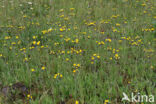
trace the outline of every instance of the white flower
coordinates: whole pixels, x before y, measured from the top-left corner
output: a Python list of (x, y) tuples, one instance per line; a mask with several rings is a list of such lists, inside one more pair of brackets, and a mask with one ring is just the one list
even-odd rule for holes
[(32, 5), (32, 2), (28, 2), (28, 4)]

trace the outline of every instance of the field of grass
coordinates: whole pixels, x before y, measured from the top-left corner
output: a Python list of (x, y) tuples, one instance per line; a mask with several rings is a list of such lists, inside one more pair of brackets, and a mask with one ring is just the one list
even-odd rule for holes
[(156, 54), (155, 50), (156, 46), (156, 0), (0, 0), (0, 104), (152, 104), (145, 101), (141, 103), (131, 102), (122, 102), (123, 93), (124, 91), (130, 97), (132, 92), (144, 95), (156, 95)]

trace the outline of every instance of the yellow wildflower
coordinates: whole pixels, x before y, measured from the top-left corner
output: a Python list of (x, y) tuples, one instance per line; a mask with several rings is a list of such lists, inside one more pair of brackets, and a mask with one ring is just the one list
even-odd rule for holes
[(37, 44), (36, 43), (36, 41), (33, 41), (33, 45)]
[(71, 12), (72, 11), (76, 8), (70, 8)]
[(37, 37), (38, 36), (33, 36), (33, 39), (36, 39)]
[(69, 58), (66, 58), (66, 61), (69, 61)]
[(104, 104), (108, 104), (109, 100), (105, 100)]
[(40, 45), (40, 41), (39, 42), (38, 40), (37, 45)]
[(31, 71), (34, 72), (36, 70), (32, 68)]
[(0, 57), (2, 57), (3, 56), (0, 52)]
[(120, 58), (118, 54), (116, 52), (115, 57), (115, 59), (119, 59)]
[(118, 23), (116, 23), (116, 26), (120, 26), (120, 24)]
[(100, 59), (100, 56), (97, 56), (98, 59)]
[(19, 36), (16, 36), (16, 39), (19, 39)]
[(76, 99), (75, 104), (79, 104), (79, 100), (78, 102)]
[(43, 66), (40, 68), (43, 70), (45, 70), (45, 67)]
[(63, 76), (61, 73), (60, 75), (61, 79)]
[(32, 97), (29, 93), (27, 96), (27, 99), (32, 99)]

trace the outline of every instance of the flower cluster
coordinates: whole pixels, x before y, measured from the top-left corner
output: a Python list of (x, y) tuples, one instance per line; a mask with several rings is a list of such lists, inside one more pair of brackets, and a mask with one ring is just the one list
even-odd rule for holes
[(118, 53), (117, 52), (114, 56), (114, 57), (116, 60), (120, 59), (120, 57)]
[(28, 100), (32, 100), (32, 96), (29, 94), (28, 93), (27, 98)]
[(79, 68), (80, 70), (80, 64), (73, 64), (73, 73), (74, 73), (78, 71)]
[(104, 41), (97, 41), (95, 42), (99, 45), (104, 45), (105, 44)]
[(109, 104), (109, 100), (105, 100), (104, 103), (105, 104)]
[(93, 64), (97, 62), (98, 60), (99, 62), (100, 56), (96, 54), (95, 55), (94, 53), (91, 57), (91, 64)]
[(58, 78), (62, 78), (64, 76), (62, 74), (58, 73), (54, 75), (54, 79)]

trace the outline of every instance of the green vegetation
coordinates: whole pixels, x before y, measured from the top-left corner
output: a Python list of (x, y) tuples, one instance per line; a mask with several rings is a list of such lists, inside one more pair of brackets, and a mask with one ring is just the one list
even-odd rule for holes
[[(132, 92), (136, 93), (138, 92), (144, 95), (156, 95), (156, 57), (155, 53), (156, 31), (155, 32), (156, 24), (156, 4), (155, 0), (31, 0), (1, 0), (0, 3), (0, 104), (110, 104), (121, 104), (123, 95), (122, 94), (124, 91), (129, 97)], [(129, 102), (126, 104), (138, 104)], [(150, 103), (144, 102), (141, 104), (148, 104)]]

